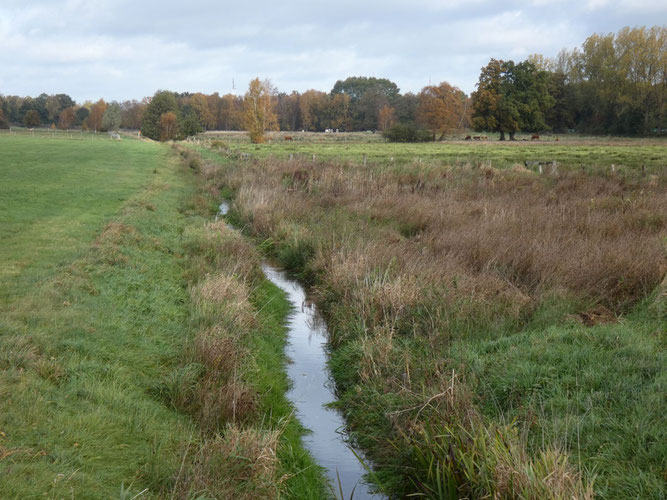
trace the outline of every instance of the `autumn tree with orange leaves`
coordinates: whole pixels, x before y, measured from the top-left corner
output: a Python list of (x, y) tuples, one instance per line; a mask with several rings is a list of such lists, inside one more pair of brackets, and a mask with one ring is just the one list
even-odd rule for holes
[(106, 102), (102, 99), (101, 99), (91, 107), (89, 115), (87, 119), (87, 128), (96, 132), (102, 128), (102, 119), (105, 112), (108, 106)]
[(390, 128), (394, 125), (396, 121), (394, 108), (390, 107), (391, 106), (385, 104), (379, 111), (378, 116), (378, 129), (383, 132)]
[(76, 119), (75, 112), (75, 107), (68, 107), (60, 112), (58, 123), (58, 127), (61, 129), (67, 129), (71, 128)]
[(269, 130), (277, 130), (277, 116), (274, 110), (272, 98), (272, 87), (269, 80), (260, 81), (257, 77), (249, 83), (249, 88), (244, 97), (243, 108), (243, 122), (245, 130), (249, 133), (251, 142), (256, 143), (264, 142), (264, 133)]
[(165, 113), (160, 116), (160, 140), (165, 141), (172, 140), (176, 138), (178, 130), (178, 122), (177, 117), (175, 113), (171, 111)]
[(464, 92), (446, 82), (442, 82), (436, 86), (428, 86), (423, 88), (419, 95), (419, 102), (416, 115), (418, 123), (432, 132), (433, 140), (436, 138), (436, 134), (440, 134), (438, 141), (442, 140), (447, 132), (460, 128), (465, 114), (465, 101), (466, 97)]

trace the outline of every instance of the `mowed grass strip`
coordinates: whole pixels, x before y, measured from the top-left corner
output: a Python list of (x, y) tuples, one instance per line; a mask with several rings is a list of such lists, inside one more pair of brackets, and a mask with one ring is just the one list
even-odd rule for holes
[(9, 295), (19, 296), (37, 281), (53, 272), (56, 265), (83, 250), (99, 233), (100, 225), (118, 212), (120, 206), (153, 176), (152, 170), (159, 165), (160, 159), (156, 155), (160, 146), (136, 141), (58, 141), (17, 136), (0, 136), (0, 241), (0, 300), (10, 301)]
[[(261, 498), (283, 496), (290, 498), (321, 498), (327, 495), (323, 476), (300, 442), (304, 431), (292, 415), (293, 409), (284, 396), (289, 384), (284, 369), (285, 320), (290, 308), (282, 292), (263, 278), (256, 250), (222, 222), (212, 223), (219, 194), (198, 169), (190, 168), (163, 145), (134, 141), (100, 144), (14, 139), (3, 144), (32, 175), (17, 176), (17, 189), (2, 193), (13, 202), (2, 230), (14, 229), (13, 246), (5, 248), (13, 278), (2, 282), (3, 299), (0, 326), (0, 496), (10, 498), (134, 498)], [(38, 228), (47, 219), (49, 236), (31, 239), (18, 230), (21, 226)], [(42, 189), (41, 203), (34, 207), (25, 192)], [(33, 186), (43, 170), (52, 188)], [(95, 209), (80, 199), (101, 200)], [(82, 161), (71, 167), (73, 157)]]
[(177, 362), (188, 327), (188, 299), (183, 273), (180, 236), (188, 218), (177, 210), (188, 191), (189, 180), (164, 146), (136, 141), (108, 142), (63, 142), (2, 137), (0, 162), (2, 207), (0, 259), (2, 297), (0, 327), (0, 490), (4, 498), (70, 497), (81, 498), (117, 498), (122, 491), (160, 490), (178, 469), (184, 443), (196, 432), (190, 419), (149, 396), (149, 389)]

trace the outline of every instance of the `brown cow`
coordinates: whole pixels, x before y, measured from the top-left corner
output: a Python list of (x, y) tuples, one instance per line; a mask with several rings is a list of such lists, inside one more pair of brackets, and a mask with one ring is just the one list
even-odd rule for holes
[(465, 138), (466, 141), (472, 140), (472, 137), (469, 135), (468, 134)]
[(293, 139), (293, 137), (291, 136), (284, 136), (284, 140), (287, 141), (292, 141)]
[(541, 137), (537, 134), (534, 134), (531, 136), (531, 140), (539, 140), (540, 138)]

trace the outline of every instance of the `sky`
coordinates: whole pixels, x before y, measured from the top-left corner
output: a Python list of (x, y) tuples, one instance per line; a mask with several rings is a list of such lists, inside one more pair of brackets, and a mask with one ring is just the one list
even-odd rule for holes
[(87, 100), (128, 100), (153, 95), (157, 89), (211, 93), (244, 93), (252, 77), (268, 78), (279, 91), (331, 90), (336, 81), (351, 76), (371, 76), (389, 78), (404, 92), (417, 92), (426, 85), (447, 81), (468, 93), (473, 91), (481, 69), (491, 58), (521, 60), (534, 53), (555, 56), (561, 49), (579, 47), (590, 34), (616, 32), (624, 26), (667, 24), (667, 2), (659, 0), (508, 0), (503, 2), (483, 0), (329, 0), (237, 1), (189, 0), (0, 0), (0, 95), (30, 95), (66, 93), (79, 102)]

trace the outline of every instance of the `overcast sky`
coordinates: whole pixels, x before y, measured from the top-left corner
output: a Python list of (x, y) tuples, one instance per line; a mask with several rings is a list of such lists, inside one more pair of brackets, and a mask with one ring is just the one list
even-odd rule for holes
[(554, 57), (560, 49), (578, 47), (590, 34), (615, 32), (624, 27), (667, 23), (667, 2), (663, 0), (509, 0), (504, 2), (481, 0), (334, 0), (234, 1), (195, 0), (174, 2), (166, 0), (0, 0), (0, 94), (35, 95), (42, 93), (69, 93), (76, 101), (140, 99), (160, 89), (212, 93), (243, 93), (252, 77), (269, 78), (280, 91), (316, 89), (329, 92), (336, 80), (352, 76), (386, 77), (397, 83), (402, 92), (417, 92), (425, 85), (445, 80), (469, 93), (473, 90), (480, 70), (491, 57), (520, 60), (535, 52)]

